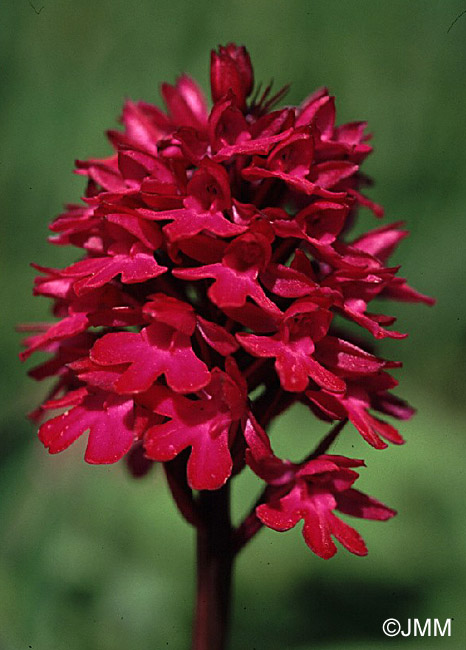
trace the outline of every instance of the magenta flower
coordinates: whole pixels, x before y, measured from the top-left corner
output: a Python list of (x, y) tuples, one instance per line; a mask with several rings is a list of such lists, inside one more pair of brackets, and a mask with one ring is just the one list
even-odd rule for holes
[[(230, 44), (211, 54), (212, 110), (195, 82), (186, 76), (161, 87), (167, 113), (148, 103), (127, 101), (122, 114), (123, 130), (107, 133), (116, 153), (108, 158), (77, 162), (77, 173), (88, 177), (82, 205), (71, 205), (51, 224), (51, 243), (81, 248), (81, 260), (63, 269), (39, 268), (34, 293), (52, 298), (55, 323), (37, 325), (25, 343), (24, 359), (38, 349), (52, 357), (30, 372), (36, 380), (56, 376), (56, 387), (32, 417), (40, 423), (39, 438), (52, 454), (65, 450), (80, 436), (89, 433), (85, 460), (91, 463), (112, 463), (127, 455), (129, 469), (139, 477), (155, 462), (164, 464), (170, 488), (181, 513), (199, 530), (201, 547), (208, 535), (218, 535), (218, 575), (207, 589), (218, 594), (220, 576), (226, 581), (233, 555), (264, 525), (283, 532), (304, 519), (303, 534), (307, 545), (320, 557), (329, 558), (337, 551), (332, 537), (353, 553), (364, 556), (367, 548), (357, 532), (334, 513), (384, 521), (395, 512), (353, 488), (363, 461), (325, 454), (347, 420), (375, 448), (404, 442), (394, 425), (372, 415), (371, 410), (402, 420), (410, 417), (414, 410), (390, 392), (398, 383), (388, 372), (401, 364), (377, 358), (372, 345), (345, 332), (342, 322), (348, 320), (376, 339), (405, 337), (391, 328), (395, 318), (371, 311), (370, 302), (379, 297), (430, 304), (434, 301), (412, 289), (387, 260), (406, 233), (399, 223), (383, 226), (352, 240), (349, 232), (361, 206), (381, 217), (384, 210), (362, 194), (360, 166), (371, 150), (363, 121), (335, 126), (335, 100), (322, 88), (298, 106), (272, 110), (286, 93), (286, 88), (272, 96), (271, 87), (255, 91), (251, 61), (245, 48)], [(281, 460), (273, 453), (266, 429), (271, 420), (297, 400), (307, 405), (310, 413), (337, 425), (306, 459), (296, 462)], [(231, 478), (247, 467), (264, 480), (264, 490), (255, 508), (235, 530), (228, 520), (226, 492)], [(201, 610), (196, 629), (197, 648), (220, 648), (224, 626)], [(54, 408), (63, 412), (48, 420)]]
[(304, 540), (311, 550), (324, 559), (332, 557), (338, 551), (331, 537), (335, 537), (343, 546), (356, 555), (367, 555), (367, 549), (363, 540), (355, 530), (336, 516), (334, 510), (357, 517), (368, 519), (385, 520), (395, 515), (395, 511), (351, 487), (359, 475), (350, 468), (364, 465), (363, 461), (328, 455), (320, 455), (316, 459), (291, 467), (284, 466), (285, 478), (280, 481), (274, 476), (275, 487), (270, 490), (267, 502), (258, 506), (257, 515), (261, 522), (274, 530), (283, 531), (291, 529), (302, 519), (304, 520), (303, 533)]

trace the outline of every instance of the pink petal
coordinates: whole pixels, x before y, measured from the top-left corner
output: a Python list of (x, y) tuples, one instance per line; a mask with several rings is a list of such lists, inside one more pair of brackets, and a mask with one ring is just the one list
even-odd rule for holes
[(216, 351), (223, 356), (228, 356), (234, 353), (239, 347), (239, 346), (235, 339), (229, 332), (219, 325), (215, 323), (206, 320), (199, 315), (197, 318), (197, 326), (204, 340)]
[(379, 501), (355, 489), (351, 489), (336, 495), (337, 507), (340, 512), (357, 517), (367, 519), (384, 521), (396, 515), (396, 511), (386, 506)]
[(132, 429), (132, 415), (133, 401), (103, 393), (96, 396), (90, 395), (79, 405), (75, 406), (70, 410), (48, 421), (41, 426), (39, 432), (39, 438), (48, 449), (51, 454), (59, 453), (71, 445), (86, 430), (90, 430), (88, 445), (86, 451), (85, 460), (90, 463), (114, 463), (124, 456), (131, 447), (134, 437)]
[(342, 545), (352, 553), (361, 556), (367, 555), (367, 548), (362, 538), (357, 531), (331, 513), (329, 513), (328, 516), (329, 525), (332, 533)]

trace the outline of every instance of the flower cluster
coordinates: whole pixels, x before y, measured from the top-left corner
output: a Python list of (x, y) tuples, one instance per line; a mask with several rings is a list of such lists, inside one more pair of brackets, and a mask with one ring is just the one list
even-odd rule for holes
[(300, 401), (326, 422), (350, 420), (366, 441), (375, 448), (404, 442), (396, 429), (372, 411), (406, 420), (412, 413), (410, 406), (389, 392), (398, 384), (387, 371), (401, 365), (375, 356), (371, 347), (343, 331), (346, 318), (378, 338), (406, 336), (389, 328), (396, 319), (370, 311), (369, 302), (381, 297), (429, 304), (431, 300), (411, 289), (386, 260), (406, 233), (398, 223), (379, 227), (354, 240), (348, 233), (361, 205), (381, 218), (383, 211), (360, 192), (367, 180), (358, 169), (371, 150), (363, 121), (335, 126), (335, 102), (326, 89), (319, 89), (300, 106), (272, 110), (287, 91), (255, 90), (252, 67), (246, 48), (230, 44), (211, 54), (212, 110), (194, 81), (183, 75), (175, 85), (161, 85), (167, 112), (145, 102), (126, 101), (121, 119), (125, 130), (107, 133), (115, 151), (109, 158), (77, 161), (77, 172), (88, 179), (83, 204), (71, 205), (52, 224), (52, 244), (82, 248), (83, 258), (62, 270), (36, 266), (35, 294), (53, 298), (56, 323), (39, 326), (27, 340), (23, 360), (37, 349), (51, 353), (50, 359), (30, 372), (36, 380), (56, 376), (55, 388), (33, 417), (40, 421), (53, 409), (60, 413), (40, 424), (39, 438), (52, 454), (64, 450), (85, 432), (89, 432), (85, 458), (88, 463), (113, 463), (126, 455), (134, 474), (142, 474), (154, 462), (178, 464), (170, 479), (175, 496), (187, 490), (216, 490), (247, 465), (266, 482), (264, 497), (253, 514), (256, 523), (285, 531), (303, 519), (306, 544), (323, 558), (335, 553), (332, 535), (357, 555), (367, 552), (357, 533), (334, 515), (334, 510), (364, 518), (386, 519), (395, 512), (351, 487), (362, 461), (318, 453), (297, 464), (281, 460), (273, 452), (265, 429), (271, 420), (294, 402)]

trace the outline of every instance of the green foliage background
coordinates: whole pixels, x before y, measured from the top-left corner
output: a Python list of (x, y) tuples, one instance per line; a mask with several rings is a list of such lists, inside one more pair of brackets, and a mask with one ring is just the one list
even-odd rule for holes
[[(374, 135), (375, 153), (364, 169), (377, 179), (370, 195), (387, 207), (387, 220), (405, 219), (412, 233), (396, 257), (413, 286), (438, 298), (435, 309), (419, 306), (394, 307), (400, 329), (411, 332), (407, 342), (384, 344), (385, 354), (405, 361), (400, 390), (420, 410), (415, 420), (402, 426), (408, 445), (379, 452), (370, 449), (349, 426), (334, 450), (366, 459), (360, 487), (400, 510), (397, 518), (388, 523), (358, 522), (371, 551), (365, 560), (342, 551), (328, 563), (311, 555), (297, 530), (282, 535), (264, 530), (238, 560), (232, 648), (243, 650), (294, 650), (348, 648), (465, 648), (465, 378), (466, 314), (465, 286), (466, 196), (466, 14), (446, 33), (451, 23), (465, 8), (461, 1), (419, 0), (163, 0), (4, 0), (1, 9), (0, 175), (2, 192), (0, 302), (3, 314), (1, 347), (0, 562), (0, 649), (5, 650), (84, 650), (183, 649), (188, 647), (193, 575), (193, 535), (170, 504), (161, 471), (139, 482), (130, 480), (121, 467), (89, 467), (82, 460), (83, 444), (53, 458), (43, 451), (24, 415), (39, 401), (44, 389), (27, 378), (17, 359), (19, 343), (14, 324), (47, 318), (48, 304), (31, 298), (32, 260), (45, 265), (65, 265), (77, 252), (47, 246), (47, 222), (59, 212), (63, 203), (77, 200), (83, 188), (83, 179), (72, 175), (73, 159), (107, 155), (109, 148), (101, 134), (114, 125), (124, 96), (159, 102), (158, 84), (186, 71), (207, 87), (209, 49), (231, 40), (248, 45), (260, 80), (274, 78), (277, 88), (291, 80), (290, 103), (296, 103), (317, 86), (326, 84), (336, 96), (339, 122), (366, 118)], [(304, 410), (294, 409), (275, 425), (273, 434), (276, 450), (295, 459), (313, 444), (322, 430)], [(380, 624), (387, 618), (454, 618), (450, 639), (384, 638)], [(240, 478), (234, 505), (238, 515), (254, 500), (255, 482)], [(364, 225), (374, 220), (364, 214)]]

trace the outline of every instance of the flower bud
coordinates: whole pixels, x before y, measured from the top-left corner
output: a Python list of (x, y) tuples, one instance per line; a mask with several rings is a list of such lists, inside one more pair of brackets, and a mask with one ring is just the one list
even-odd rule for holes
[(240, 47), (231, 43), (226, 46), (219, 46), (219, 52), (211, 51), (211, 89), (213, 102), (216, 102), (230, 90), (231, 90), (236, 99), (239, 108), (244, 109), (246, 105), (246, 97), (251, 93), (254, 81), (253, 76), (253, 71), (249, 55), (245, 47)]

